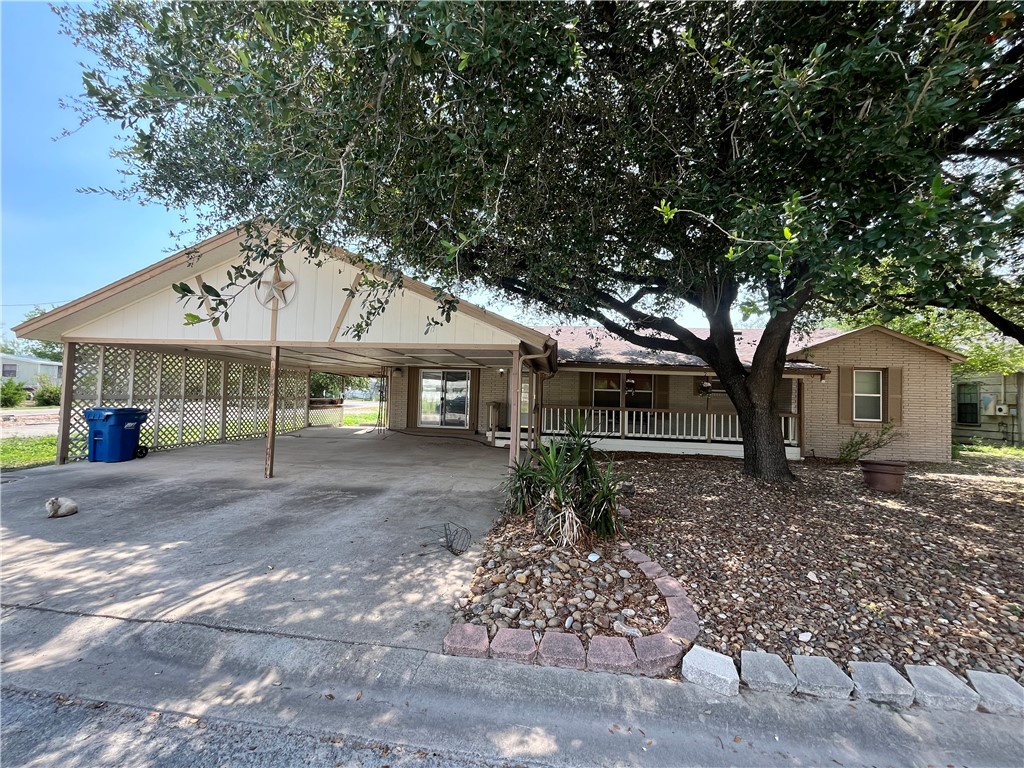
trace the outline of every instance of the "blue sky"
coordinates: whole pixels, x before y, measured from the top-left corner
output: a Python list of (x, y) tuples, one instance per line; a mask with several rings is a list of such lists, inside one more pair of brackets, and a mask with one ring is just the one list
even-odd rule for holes
[(113, 127), (98, 123), (89, 125), (68, 138), (52, 141), (64, 129), (77, 127), (77, 115), (59, 107), (59, 99), (82, 93), (80, 60), (84, 54), (59, 32), (58, 20), (45, 2), (0, 2), (2, 66), (2, 148), (2, 212), (2, 323), (5, 330), (18, 323), (32, 304), (63, 303), (99, 288), (164, 257), (172, 244), (168, 232), (181, 229), (177, 214), (161, 208), (120, 201), (106, 195), (87, 195), (76, 191), (79, 187), (118, 186), (118, 164), (109, 156), (116, 132)]
[[(59, 101), (82, 93), (80, 62), (86, 54), (59, 32), (59, 21), (45, 2), (0, 1), (2, 125), (0, 194), (2, 198), (2, 257), (0, 322), (5, 335), (36, 303), (47, 307), (73, 300), (160, 260), (174, 250), (170, 231), (181, 231), (180, 212), (118, 200), (108, 195), (79, 193), (79, 187), (120, 187), (119, 163), (109, 156), (116, 144), (117, 127), (95, 122), (62, 139), (54, 140), (65, 129), (74, 129), (79, 124), (76, 113), (60, 108)], [(513, 311), (478, 294), (466, 298), (516, 319)], [(700, 313), (688, 311), (681, 320), (691, 325), (706, 325)]]

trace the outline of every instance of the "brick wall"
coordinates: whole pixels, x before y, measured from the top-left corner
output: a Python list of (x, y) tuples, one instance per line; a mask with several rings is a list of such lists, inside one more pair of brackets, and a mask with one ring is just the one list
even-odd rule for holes
[(951, 372), (949, 360), (939, 354), (876, 331), (871, 331), (851, 337), (842, 337), (808, 354), (813, 362), (831, 369), (832, 373), (821, 383), (811, 377), (805, 385), (804, 408), (804, 448), (806, 455), (837, 458), (841, 445), (857, 431), (866, 432), (877, 431), (881, 425), (861, 422), (846, 426), (839, 423), (839, 366), (848, 366), (872, 369), (902, 368), (902, 425), (897, 429), (904, 436), (891, 445), (871, 454), (871, 458), (898, 460), (947, 462), (950, 458), (951, 432)]
[(579, 373), (573, 370), (561, 369), (551, 378), (545, 380), (543, 386), (543, 399), (544, 405), (574, 406), (579, 405), (580, 390)]
[(390, 388), (388, 400), (389, 416), (389, 428), (399, 430), (408, 428), (408, 390), (409, 368), (402, 368), (402, 375), (392, 374), (390, 382)]
[(500, 402), (498, 417), (499, 422), (498, 426), (508, 426), (508, 405), (509, 373), (508, 368), (504, 369), (504, 375), (499, 375), (497, 368), (485, 368), (480, 371), (480, 378), (479, 391), (477, 399), (478, 415), (478, 432), (486, 434), (489, 424), (489, 403), (493, 401)]

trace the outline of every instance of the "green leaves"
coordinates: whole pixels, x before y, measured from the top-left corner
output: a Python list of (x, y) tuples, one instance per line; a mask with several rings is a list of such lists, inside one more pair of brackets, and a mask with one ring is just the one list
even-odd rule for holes
[(664, 223), (668, 224), (679, 211), (679, 209), (672, 206), (667, 200), (663, 198), (658, 205), (654, 206), (654, 210), (661, 214)]

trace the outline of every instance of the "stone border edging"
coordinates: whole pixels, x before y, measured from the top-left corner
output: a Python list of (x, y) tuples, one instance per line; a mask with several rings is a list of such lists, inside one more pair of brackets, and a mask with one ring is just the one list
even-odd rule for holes
[(657, 676), (667, 675), (680, 663), (683, 653), (697, 637), (699, 632), (699, 617), (684, 587), (658, 563), (626, 542), (619, 542), (623, 556), (638, 567), (645, 577), (652, 581), (667, 604), (669, 619), (664, 629), (654, 634), (635, 638), (632, 643), (625, 636), (597, 635), (590, 639), (590, 647), (585, 652), (581, 639), (575, 634), (545, 631), (538, 646), (531, 629), (500, 628), (493, 639), (489, 641), (487, 630), (483, 625), (459, 624), (454, 626), (443, 641), (443, 653), (481, 658), (491, 657), (552, 666)]
[(836, 700), (861, 699), (902, 708), (915, 704), (933, 710), (973, 711), (980, 708), (991, 713), (1024, 717), (1024, 688), (1008, 675), (969, 669), (970, 687), (942, 666), (906, 665), (904, 669), (909, 681), (887, 662), (849, 662), (850, 677), (829, 657), (793, 655), (793, 670), (776, 654), (742, 650), (739, 668), (732, 657), (692, 644), (699, 635), (699, 617), (683, 586), (658, 563), (622, 541), (623, 556), (638, 566), (647, 578), (652, 580), (668, 606), (669, 621), (661, 633), (635, 638), (631, 646), (628, 637), (600, 635), (591, 638), (589, 651), (585, 651), (581, 639), (573, 633), (544, 632), (539, 646), (529, 629), (500, 628), (491, 642), (486, 626), (466, 623), (454, 625), (443, 640), (444, 654), (480, 658), (493, 658), (567, 668), (661, 676), (679, 667), (683, 679), (725, 696), (739, 695), (741, 681), (752, 691), (788, 695), (795, 693)]

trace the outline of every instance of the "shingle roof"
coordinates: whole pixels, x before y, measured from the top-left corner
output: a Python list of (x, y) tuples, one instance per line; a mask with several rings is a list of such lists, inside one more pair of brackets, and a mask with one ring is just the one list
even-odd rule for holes
[[(560, 364), (577, 363), (621, 364), (635, 366), (674, 366), (694, 368), (708, 368), (704, 360), (697, 356), (680, 353), (650, 350), (633, 344), (599, 327), (575, 326), (545, 326), (535, 328), (558, 341), (558, 360)], [(736, 331), (736, 347), (741, 361), (749, 366), (764, 329), (743, 329)], [(837, 329), (822, 329), (791, 339), (787, 354), (792, 355), (809, 346), (823, 342), (848, 332)], [(786, 367), (819, 369), (808, 363), (790, 362)], [(699, 337), (707, 338), (709, 330), (695, 328), (690, 330)]]

